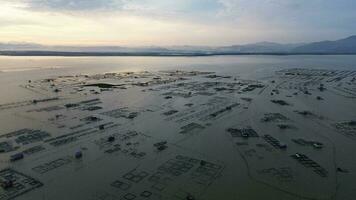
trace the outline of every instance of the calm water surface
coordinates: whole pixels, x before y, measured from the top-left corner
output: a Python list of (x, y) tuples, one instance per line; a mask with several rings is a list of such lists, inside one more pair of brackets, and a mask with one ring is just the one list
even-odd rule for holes
[(183, 69), (211, 70), (224, 71), (238, 71), (242, 72), (258, 70), (274, 67), (313, 67), (311, 68), (345, 69), (356, 68), (356, 55), (338, 55), (316, 56), (312, 55), (308, 56), (276, 56), (252, 55), (250, 56), (222, 56), (200, 57), (14, 57), (0, 56), (0, 71), (18, 71), (48, 68), (68, 68), (76, 70), (99, 71), (114, 70), (123, 71), (127, 70), (131, 71), (148, 70)]
[(276, 56), (252, 55), (250, 56), (222, 56), (200, 57), (100, 57), (16, 57), (0, 56), (0, 92), (6, 95), (1, 95), (0, 102), (1, 103), (17, 100), (20, 98), (35, 98), (26, 91), (19, 89), (18, 86), (25, 83), (29, 80), (34, 79), (47, 78), (52, 76), (61, 75), (89, 74), (109, 72), (132, 71), (184, 70), (192, 70), (213, 71), (222, 74), (228, 74), (245, 78), (258, 79), (272, 75), (277, 70), (287, 68), (306, 68), (352, 70), (356, 70), (356, 56), (352, 55), (302, 56)]

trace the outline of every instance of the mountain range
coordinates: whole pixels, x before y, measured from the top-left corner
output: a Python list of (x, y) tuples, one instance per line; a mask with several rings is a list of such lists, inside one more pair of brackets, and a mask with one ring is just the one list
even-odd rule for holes
[(333, 41), (325, 41), (308, 43), (283, 44), (271, 42), (262, 42), (250, 44), (213, 47), (209, 46), (167, 46), (163, 47), (157, 46), (132, 47), (116, 46), (51, 46), (32, 43), (0, 43), (0, 55), (52, 55), (75, 56), (88, 56), (95, 55), (102, 56), (137, 55), (144, 55), (177, 56), (184, 55), (188, 56), (201, 55), (222, 55), (255, 54), (356, 54), (356, 35), (342, 39)]

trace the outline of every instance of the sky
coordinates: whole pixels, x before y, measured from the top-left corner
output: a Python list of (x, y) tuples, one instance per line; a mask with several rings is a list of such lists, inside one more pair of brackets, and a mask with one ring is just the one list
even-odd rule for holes
[(285, 43), (294, 43), (327, 40), (334, 40), (356, 34), (356, 0), (350, 0), (0, 0), (0, 42), (5, 43), (11, 42), (24, 43), (38, 43), (46, 45), (93, 45), (154, 46), (188, 45), (211, 46), (242, 44), (266, 41)]

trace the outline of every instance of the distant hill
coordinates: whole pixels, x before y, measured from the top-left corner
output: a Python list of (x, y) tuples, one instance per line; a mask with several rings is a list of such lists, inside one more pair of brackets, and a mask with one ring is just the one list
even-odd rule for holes
[(13, 42), (15, 43), (0, 43), (0, 51), (8, 51), (29, 50), (39, 50), (45, 48), (45, 46), (39, 44), (31, 43), (19, 43)]
[(356, 35), (347, 38), (334, 41), (324, 41), (312, 43), (300, 46), (295, 48), (292, 52), (299, 53), (325, 53), (329, 54), (333, 53), (342, 54), (355, 54), (356, 52)]
[(133, 52), (163, 52), (168, 51), (170, 50), (165, 48), (152, 46), (142, 47), (133, 47), (111, 46), (49, 46), (32, 43), (0, 43), (0, 51), (46, 51), (69, 52), (122, 52), (128, 53)]
[(191, 46), (187, 45), (175, 46), (167, 46), (163, 47), (155, 46), (130, 47), (116, 46), (49, 46), (32, 43), (0, 43), (0, 55), (27, 55), (32, 56), (39, 55), (43, 56), (48, 55), (71, 56), (136, 56), (140, 55), (149, 56), (193, 56), (226, 55), (251, 54), (275, 54), (279, 55), (298, 54), (356, 54), (356, 35), (347, 38), (334, 41), (324, 41), (312, 43), (288, 44), (283, 44), (271, 42), (262, 42), (242, 45), (220, 46), (216, 47), (208, 46)]
[(275, 53), (288, 52), (301, 45), (303, 44), (282, 44), (270, 42), (261, 42), (259, 43), (250, 44), (242, 45), (235, 45), (231, 46), (219, 47), (218, 50), (220, 52), (229, 52), (248, 53)]

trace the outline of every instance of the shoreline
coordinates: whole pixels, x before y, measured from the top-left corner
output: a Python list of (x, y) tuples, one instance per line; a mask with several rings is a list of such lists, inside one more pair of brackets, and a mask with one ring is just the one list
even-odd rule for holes
[(160, 53), (152, 52), (154, 53), (137, 52), (133, 53), (121, 52), (72, 52), (50, 51), (0, 51), (0, 56), (47, 56), (70, 57), (123, 57), (128, 56), (132, 57), (136, 56), (155, 57), (199, 57), (222, 56), (227, 56), (250, 55), (260, 55), (279, 56), (302, 55), (300, 56), (307, 55), (356, 55), (356, 53), (282, 53), (284, 52), (278, 53), (221, 53)]

